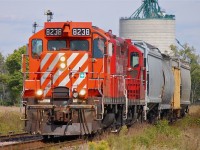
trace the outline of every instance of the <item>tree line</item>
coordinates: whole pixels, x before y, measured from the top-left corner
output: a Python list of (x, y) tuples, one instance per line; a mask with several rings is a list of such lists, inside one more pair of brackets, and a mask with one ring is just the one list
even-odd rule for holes
[(0, 104), (3, 105), (11, 106), (12, 105), (19, 105), (21, 101), (22, 83), (23, 82), (21, 70), (22, 54), (24, 54), (26, 51), (26, 46), (23, 46), (18, 49), (14, 50), (14, 52), (6, 57), (3, 56), (1, 52), (0, 55)]
[[(9, 106), (14, 105), (20, 105), (21, 99), (21, 95), (23, 84), (23, 80), (21, 70), (22, 54), (25, 54), (26, 50), (26, 46), (23, 46), (18, 49), (14, 50), (14, 52), (6, 57), (4, 57), (0, 52), (0, 105), (5, 105)], [(171, 48), (174, 53), (174, 55), (178, 55), (181, 59), (188, 61), (189, 61), (191, 68), (191, 84), (192, 82), (191, 89), (191, 102), (195, 102), (196, 100), (200, 99), (200, 56), (196, 54), (195, 49), (186, 44), (185, 44), (181, 50), (177, 47), (171, 44)]]

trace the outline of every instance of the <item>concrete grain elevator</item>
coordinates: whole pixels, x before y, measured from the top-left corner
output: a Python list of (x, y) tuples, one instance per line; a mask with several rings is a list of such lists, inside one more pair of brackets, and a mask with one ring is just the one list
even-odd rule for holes
[(119, 35), (120, 37), (129, 38), (133, 40), (142, 40), (155, 46), (159, 48), (162, 53), (167, 53), (169, 54), (171, 52), (170, 47), (171, 43), (175, 45), (175, 15), (169, 15), (164, 12), (161, 8), (158, 3), (158, 0), (143, 0), (141, 5), (130, 17), (126, 17), (120, 18), (119, 25), (120, 23), (119, 30)]

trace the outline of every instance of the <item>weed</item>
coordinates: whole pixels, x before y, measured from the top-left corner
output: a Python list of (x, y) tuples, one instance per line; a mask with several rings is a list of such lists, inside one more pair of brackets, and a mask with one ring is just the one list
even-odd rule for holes
[(127, 135), (128, 131), (127, 125), (126, 127), (125, 125), (123, 126), (122, 127), (120, 131), (119, 136), (123, 136)]
[(110, 150), (108, 143), (109, 142), (107, 142), (103, 140), (98, 143), (93, 142), (89, 142), (89, 150)]
[(24, 127), (24, 122), (20, 120), (20, 117), (22, 115), (18, 112), (10, 112), (6, 111), (8, 112), (1, 112), (0, 115), (0, 133), (3, 134), (8, 134), (8, 132), (12, 131), (16, 133), (22, 132), (22, 131)]

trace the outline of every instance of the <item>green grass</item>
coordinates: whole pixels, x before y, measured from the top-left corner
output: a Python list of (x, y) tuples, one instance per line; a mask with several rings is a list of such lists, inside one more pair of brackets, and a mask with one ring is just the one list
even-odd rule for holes
[(158, 121), (156, 125), (149, 125), (147, 124), (143, 125), (139, 124), (129, 129), (124, 125), (122, 129), (119, 134), (111, 134), (107, 135), (107, 134), (102, 135), (102, 141), (98, 142), (89, 142), (89, 150), (146, 150), (161, 150), (200, 150), (200, 107), (195, 113), (191, 113), (184, 118), (180, 119), (174, 125), (169, 125), (167, 120)]
[(0, 133), (3, 134), (8, 134), (8, 132), (13, 131), (15, 133), (19, 133), (24, 131), (22, 131), (24, 127), (24, 122), (20, 120), (21, 114), (19, 112), (11, 111), (7, 111), (5, 112), (1, 112), (0, 115)]
[[(193, 112), (181, 119), (176, 122), (175, 124), (171, 125), (168, 124), (168, 121), (164, 120), (160, 121), (155, 125), (143, 124), (137, 124), (131, 128), (127, 129), (127, 127), (123, 126), (119, 134), (103, 134), (101, 137), (102, 140), (98, 142), (89, 142), (87, 146), (89, 150), (145, 150), (172, 150), (200, 150), (200, 107), (195, 113)], [(17, 111), (7, 111), (3, 112), (0, 112), (0, 134), (6, 134), (11, 131), (17, 133), (21, 132), (24, 127), (24, 122), (20, 120), (21, 113)]]

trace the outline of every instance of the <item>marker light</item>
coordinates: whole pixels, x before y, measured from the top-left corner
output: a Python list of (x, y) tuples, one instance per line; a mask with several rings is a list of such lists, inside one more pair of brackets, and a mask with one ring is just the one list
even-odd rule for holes
[(66, 60), (65, 56), (61, 56), (60, 59), (61, 62), (64, 62)]
[(78, 92), (73, 92), (73, 97), (76, 98), (78, 97)]
[(78, 97), (78, 93), (76, 88), (74, 88), (72, 93), (73, 97), (73, 98), (77, 98)]
[(85, 89), (81, 89), (79, 93), (80, 98), (81, 97), (84, 97), (86, 94), (86, 90)]
[(61, 63), (60, 66), (61, 69), (63, 69), (67, 66), (66, 65), (65, 63)]
[(38, 91), (36, 92), (37, 96), (41, 96), (43, 94), (43, 90), (42, 89), (38, 89), (40, 90), (36, 90)]

